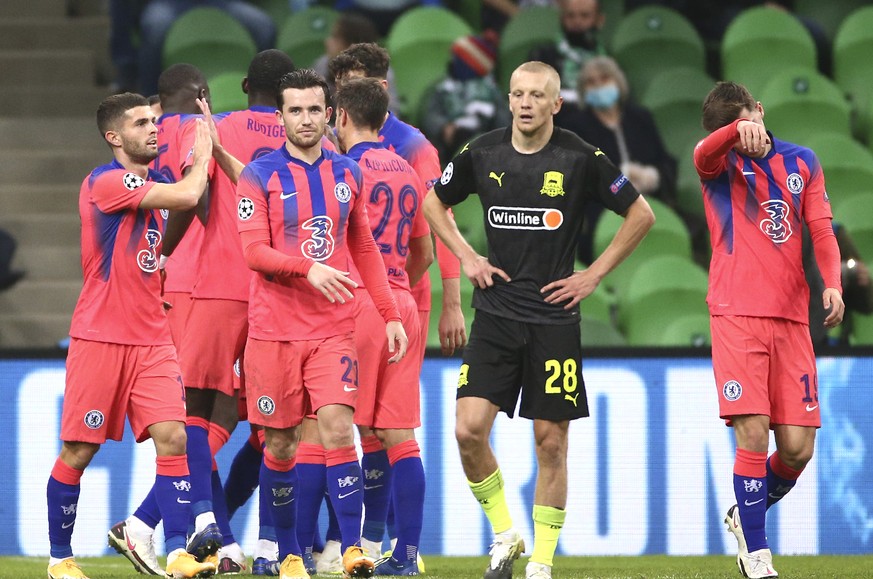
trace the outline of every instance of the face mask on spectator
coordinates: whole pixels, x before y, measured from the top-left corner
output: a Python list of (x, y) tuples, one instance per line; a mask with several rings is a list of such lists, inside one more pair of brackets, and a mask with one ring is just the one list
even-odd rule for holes
[(597, 37), (598, 29), (593, 27), (582, 31), (570, 31), (564, 30), (564, 34), (567, 41), (571, 46), (578, 48), (583, 48), (587, 50), (594, 50), (597, 46)]
[(617, 103), (620, 95), (618, 86), (614, 83), (609, 83), (599, 87), (586, 90), (585, 102), (589, 105), (595, 108), (606, 109), (611, 107)]

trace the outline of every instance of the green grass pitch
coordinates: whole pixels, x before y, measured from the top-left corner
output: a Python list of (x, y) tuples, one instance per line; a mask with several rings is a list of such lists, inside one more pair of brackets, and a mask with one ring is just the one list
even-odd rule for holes
[[(727, 556), (682, 557), (678, 556), (641, 556), (637, 557), (557, 557), (553, 571), (553, 579), (741, 579), (733, 557)], [(844, 579), (867, 578), (873, 576), (873, 556), (784, 556), (774, 555), (774, 565), (782, 577), (809, 579)], [(448, 557), (424, 556), (428, 579), (476, 579), (481, 577), (488, 560), (484, 557)], [(126, 579), (140, 577), (122, 556), (95, 558), (82, 558), (79, 562), (90, 579)], [(0, 557), (0, 579), (46, 578), (47, 558)], [(514, 577), (523, 579), (526, 557), (515, 564)], [(339, 577), (328, 575), (320, 575), (316, 577)]]

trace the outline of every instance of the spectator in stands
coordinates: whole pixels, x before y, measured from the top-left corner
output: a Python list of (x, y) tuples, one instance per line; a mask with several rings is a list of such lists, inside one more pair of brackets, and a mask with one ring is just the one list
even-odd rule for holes
[(561, 78), (561, 95), (565, 103), (573, 103), (577, 101), (576, 81), (582, 66), (592, 57), (606, 54), (605, 46), (599, 33), (605, 22), (606, 15), (601, 11), (599, 0), (558, 0), (562, 34), (555, 42), (534, 48), (530, 55), (530, 60), (538, 60), (550, 65), (557, 70)]
[(497, 43), (504, 27), (508, 21), (520, 11), (532, 6), (557, 6), (557, 0), (482, 0), (480, 16), (480, 27), (484, 36), (493, 42)]
[[(276, 38), (276, 25), (268, 14), (249, 2), (241, 0), (110, 0), (109, 10), (111, 22), (110, 41), (111, 57), (118, 73), (112, 90), (120, 91), (133, 90), (147, 95), (157, 93), (157, 80), (163, 68), (162, 50), (165, 37), (173, 22), (186, 11), (196, 7), (212, 7), (224, 10), (236, 19), (249, 31), (259, 51), (274, 47)], [(136, 49), (131, 40), (138, 33), (140, 42)]]
[(829, 333), (824, 324), (825, 317), (828, 312), (821, 307), (820, 298), (825, 286), (816, 262), (808, 228), (803, 228), (803, 265), (807, 281), (810, 287), (809, 325), (812, 342), (816, 348), (823, 346), (849, 345), (849, 339), (852, 329), (852, 313), (868, 314), (873, 313), (873, 287), (869, 268), (862, 258), (848, 230), (835, 221), (833, 227), (841, 255), (841, 280), (846, 313), (843, 324), (836, 330)]
[[(656, 197), (675, 208), (676, 160), (667, 152), (650, 112), (630, 100), (628, 83), (623, 72), (615, 60), (607, 56), (597, 56), (588, 60), (579, 73), (577, 85), (579, 106), (565, 104), (556, 119), (556, 124), (574, 132), (588, 142), (602, 150), (613, 163), (617, 165), (641, 194)], [(580, 236), (579, 258), (590, 264), (593, 229), (602, 209), (602, 205), (590, 203), (586, 211), (586, 224)]]
[(508, 124), (510, 115), (506, 99), (497, 86), (492, 73), (496, 55), (496, 47), (482, 36), (467, 36), (457, 39), (451, 46), (452, 57), (449, 63), (447, 76), (439, 82), (427, 100), (426, 105), (427, 114), (422, 116), (423, 132), (437, 148), (443, 163), (447, 162), (461, 146), (477, 135)]
[(25, 275), (24, 271), (11, 269), (11, 264), (17, 245), (15, 238), (5, 230), (0, 229), (0, 291), (6, 290), (14, 285)]
[[(329, 73), (328, 63), (333, 58), (353, 44), (366, 43), (377, 43), (380, 39), (380, 35), (371, 19), (364, 15), (356, 12), (345, 12), (340, 14), (334, 22), (329, 36), (324, 40), (325, 52), (314, 64), (312, 68), (327, 80), (331, 94), (335, 94), (335, 87), (333, 79)], [(394, 85), (394, 75), (393, 71), (389, 66), (388, 75), (389, 110), (395, 113), (399, 110), (399, 102)]]
[(442, 0), (336, 0), (335, 9), (342, 11), (354, 11), (365, 15), (374, 23), (380, 36), (387, 36), (394, 22), (400, 16), (407, 10), (420, 6), (443, 6)]

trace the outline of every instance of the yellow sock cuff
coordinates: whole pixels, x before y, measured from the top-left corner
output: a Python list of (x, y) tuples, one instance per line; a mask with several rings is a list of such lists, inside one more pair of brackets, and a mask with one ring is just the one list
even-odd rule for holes
[(565, 510), (552, 507), (538, 505), (534, 505), (533, 510), (533, 522), (560, 529), (562, 528), (565, 520), (566, 514)]
[(534, 505), (533, 511), (534, 531), (534, 546), (530, 561), (550, 566), (554, 565), (553, 560), (560, 533), (564, 523), (566, 514), (566, 510), (546, 506)]
[(474, 496), (479, 503), (490, 523), (495, 534), (503, 532), (512, 527), (512, 521), (506, 501), (504, 491), (504, 483), (501, 472), (499, 469), (480, 482), (476, 483), (467, 480)]
[(476, 483), (468, 480), (468, 484), (477, 500), (480, 501), (491, 497), (503, 489), (504, 483), (500, 469), (497, 470), (480, 482)]

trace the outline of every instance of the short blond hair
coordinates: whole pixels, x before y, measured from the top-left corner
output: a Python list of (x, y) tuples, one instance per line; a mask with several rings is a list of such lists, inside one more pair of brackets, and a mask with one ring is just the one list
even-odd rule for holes
[(559, 96), (561, 83), (559, 74), (552, 66), (540, 61), (527, 61), (518, 66), (513, 72), (510, 81), (510, 90), (512, 85), (512, 80), (518, 72), (541, 73), (547, 75), (547, 86), (552, 85), (553, 89), (553, 93), (555, 97)]

